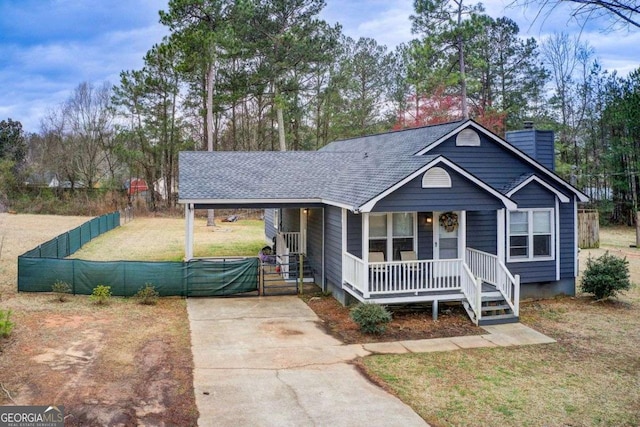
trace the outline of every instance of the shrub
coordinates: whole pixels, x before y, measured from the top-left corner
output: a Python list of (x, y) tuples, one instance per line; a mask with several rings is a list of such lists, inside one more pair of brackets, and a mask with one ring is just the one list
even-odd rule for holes
[(368, 334), (380, 334), (384, 332), (387, 324), (392, 320), (391, 314), (383, 305), (360, 303), (350, 310), (350, 316), (358, 325), (361, 331)]
[(148, 305), (154, 305), (158, 302), (159, 295), (158, 291), (156, 291), (153, 285), (147, 282), (144, 287), (139, 290), (134, 296), (138, 301), (139, 304)]
[(0, 336), (5, 338), (9, 337), (12, 331), (15, 324), (10, 321), (11, 314), (11, 310), (0, 310)]
[(630, 289), (631, 285), (629, 271), (629, 262), (625, 259), (610, 255), (608, 251), (605, 254), (594, 260), (588, 257), (587, 265), (582, 278), (581, 284), (584, 292), (593, 293), (598, 300), (616, 296), (619, 291)]
[(52, 291), (56, 294), (59, 301), (63, 302), (67, 301), (69, 295), (72, 291), (72, 287), (67, 283), (63, 281), (57, 280), (52, 286)]
[(93, 289), (92, 296), (91, 294), (90, 298), (95, 304), (102, 305), (108, 304), (111, 297), (111, 286), (99, 285)]

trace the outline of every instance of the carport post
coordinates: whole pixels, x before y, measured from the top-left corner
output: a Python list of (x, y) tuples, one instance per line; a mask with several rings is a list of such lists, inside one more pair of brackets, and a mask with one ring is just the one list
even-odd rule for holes
[(185, 206), (185, 261), (190, 261), (193, 257), (193, 238), (194, 226), (195, 212), (193, 204), (186, 203)]

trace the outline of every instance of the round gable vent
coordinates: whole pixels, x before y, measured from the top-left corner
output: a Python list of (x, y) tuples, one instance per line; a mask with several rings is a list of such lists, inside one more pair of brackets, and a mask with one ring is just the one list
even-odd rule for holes
[(425, 172), (422, 181), (422, 188), (451, 188), (451, 179), (447, 171), (442, 168), (438, 167), (434, 167)]
[(464, 129), (457, 135), (456, 140), (456, 146), (480, 146), (480, 138), (477, 132), (471, 129)]

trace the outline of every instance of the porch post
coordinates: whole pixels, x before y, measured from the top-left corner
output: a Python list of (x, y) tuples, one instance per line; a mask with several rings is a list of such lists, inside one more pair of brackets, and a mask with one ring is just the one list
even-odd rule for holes
[(506, 261), (505, 256), (505, 251), (506, 243), (505, 238), (506, 234), (505, 221), (505, 209), (503, 208), (496, 211), (497, 231), (497, 256), (499, 260), (503, 263)]
[(304, 208), (300, 210), (300, 231), (299, 252), (305, 254), (307, 253), (307, 241), (306, 237), (307, 225), (307, 221), (308, 209)]
[(193, 204), (186, 203), (185, 206), (185, 260), (190, 261), (193, 257), (193, 243), (194, 221), (194, 209)]
[(459, 225), (460, 231), (459, 236), (460, 242), (459, 244), (460, 248), (459, 252), (459, 257), (464, 261), (466, 258), (466, 235), (467, 231), (466, 226), (466, 211), (462, 210), (460, 213)]
[(345, 272), (345, 255), (347, 251), (347, 212), (345, 208), (341, 208), (341, 254), (342, 276), (341, 274), (342, 281), (344, 284)]
[(363, 264), (363, 270), (362, 274), (363, 280), (364, 297), (368, 299), (370, 295), (369, 288), (369, 260), (368, 262), (369, 254), (369, 213), (363, 213), (362, 216), (361, 226), (362, 228), (362, 244), (361, 242), (362, 251), (361, 249)]
[(515, 307), (514, 314), (515, 316), (519, 316), (519, 312), (520, 292), (520, 275), (515, 275), (514, 277), (515, 281), (514, 286), (514, 297), (513, 295), (514, 300), (513, 302)]

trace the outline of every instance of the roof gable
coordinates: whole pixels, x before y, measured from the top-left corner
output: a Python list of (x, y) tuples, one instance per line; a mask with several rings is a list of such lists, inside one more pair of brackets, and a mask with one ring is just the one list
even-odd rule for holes
[(589, 200), (587, 196), (538, 162), (517, 148), (472, 120), (461, 123), (458, 122), (458, 126), (414, 154), (417, 156), (428, 154), (435, 154), (436, 148), (450, 140), (460, 132), (465, 129), (471, 128), (496, 144), (507, 152), (511, 154), (534, 169), (536, 173), (547, 178), (551, 181), (563, 188), (578, 196), (579, 201), (585, 202)]

